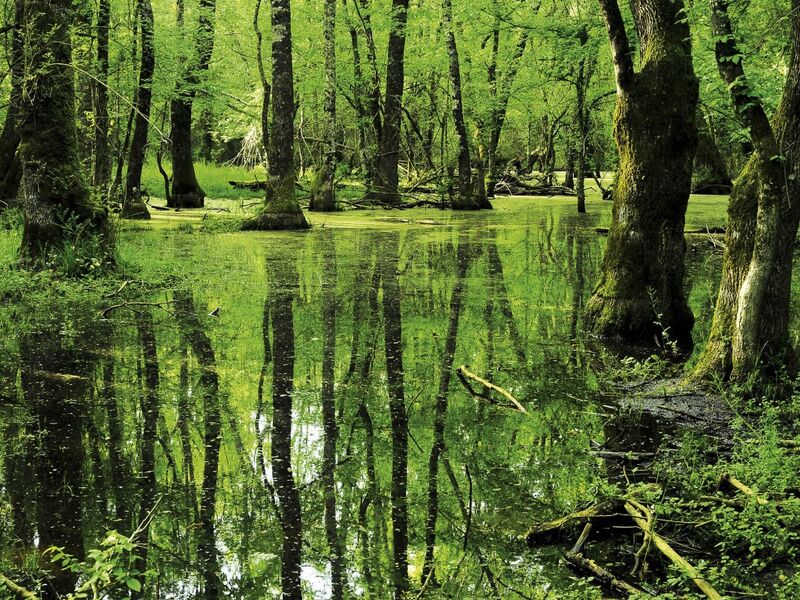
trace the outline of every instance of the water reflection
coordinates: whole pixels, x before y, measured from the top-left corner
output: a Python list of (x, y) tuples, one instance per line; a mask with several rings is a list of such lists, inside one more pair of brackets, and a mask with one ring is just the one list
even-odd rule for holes
[[(5, 321), (0, 393), (2, 481), (0, 512), (10, 525), (0, 537), (2, 570), (33, 589), (42, 579), (41, 597), (56, 598), (75, 587), (77, 575), (52, 565), (40, 552), (57, 545), (80, 560), (111, 529), (137, 536), (137, 570), (148, 573), (143, 590), (116, 589), (111, 598), (414, 598), (421, 592), (453, 598), (502, 597), (512, 589), (530, 597), (549, 587), (568, 597), (574, 583), (551, 549), (528, 552), (517, 539), (532, 521), (569, 511), (608, 476), (589, 450), (613, 432), (592, 402), (598, 385), (592, 367), (598, 359), (581, 334), (581, 312), (598, 268), (603, 242), (584, 216), (581, 221), (553, 210), (528, 214), (528, 222), (495, 227), (482, 218), (459, 218), (448, 226), (350, 230), (321, 228), (303, 236), (211, 236), (158, 239), (182, 253), (188, 273), (171, 289), (155, 292), (161, 306), (120, 308), (102, 320), (100, 308), (53, 300), (49, 322), (30, 331)], [(526, 416), (469, 394), (451, 374), (459, 364), (510, 391), (530, 411)], [(706, 282), (716, 265), (697, 261), (692, 281)], [(694, 305), (705, 306), (711, 286), (695, 286)]]

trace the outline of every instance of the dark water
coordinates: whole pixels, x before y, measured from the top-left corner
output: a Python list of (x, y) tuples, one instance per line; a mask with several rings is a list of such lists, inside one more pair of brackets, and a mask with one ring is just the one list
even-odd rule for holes
[[(557, 549), (528, 550), (519, 538), (533, 522), (553, 518), (592, 498), (611, 479), (606, 465), (589, 451), (605, 439), (606, 418), (597, 401), (599, 373), (616, 361), (582, 333), (582, 310), (599, 268), (605, 239), (594, 231), (600, 221), (572, 214), (572, 206), (486, 216), (455, 217), (443, 224), (380, 222), (364, 227), (343, 227), (345, 218), (306, 234), (202, 235), (159, 230), (123, 234), (130, 284), (120, 294), (95, 305), (76, 297), (51, 298), (35, 306), (5, 306), (2, 319), (0, 533), (3, 571), (32, 589), (46, 572), (51, 578), (41, 594), (51, 598), (75, 585), (76, 575), (35, 557), (35, 550), (57, 546), (82, 559), (112, 530), (135, 536), (137, 557), (114, 558), (129, 572), (148, 570), (143, 596), (149, 598), (273, 598), (299, 584), (306, 598), (330, 597), (335, 562), (347, 597), (388, 598), (403, 579), (405, 555), (412, 598), (426, 580), (428, 591), (452, 598), (591, 597), (594, 593), (560, 562)], [(691, 256), (689, 284), (700, 337), (707, 329), (718, 262), (700, 240)], [(509, 391), (528, 411), (511, 411), (504, 396), (472, 397), (453, 371), (461, 366)], [(131, 591), (119, 583), (104, 597), (125, 598)], [(435, 527), (431, 526), (431, 481), (435, 483)], [(155, 288), (140, 283), (156, 279), (165, 283)]]

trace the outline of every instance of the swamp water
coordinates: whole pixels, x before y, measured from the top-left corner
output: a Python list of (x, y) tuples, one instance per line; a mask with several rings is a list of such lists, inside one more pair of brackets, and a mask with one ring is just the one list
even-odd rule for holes
[[(31, 548), (63, 547), (67, 553), (82, 557), (112, 529), (128, 535), (148, 524), (146, 562), (150, 575), (146, 598), (218, 597), (255, 599), (280, 597), (283, 520), (302, 527), (301, 576), (305, 598), (327, 598), (330, 593), (330, 553), (324, 518), (326, 490), (325, 414), (334, 415), (338, 433), (334, 487), (338, 530), (348, 591), (355, 597), (389, 598), (392, 590), (392, 515), (399, 515), (392, 470), (407, 440), (407, 506), (409, 578), (418, 591), (425, 557), (430, 468), (437, 408), (444, 417), (443, 451), (438, 461), (435, 573), (443, 598), (569, 598), (599, 595), (560, 561), (561, 548), (528, 549), (520, 538), (533, 522), (558, 517), (593, 497), (612, 477), (606, 464), (590, 452), (606, 438), (607, 421), (598, 398), (604, 370), (619, 362), (582, 332), (582, 310), (597, 276), (605, 240), (595, 229), (607, 225), (611, 205), (597, 201), (580, 217), (569, 200), (497, 200), (494, 212), (465, 215), (439, 211), (357, 212), (314, 218), (316, 226), (308, 233), (191, 234), (170, 220), (119, 234), (125, 289), (94, 306), (75, 298), (51, 298), (37, 306), (4, 306), (0, 327), (0, 462), (0, 551), (19, 583), (35, 568)], [(721, 259), (703, 236), (690, 238), (688, 285), (700, 340), (708, 329)], [(453, 372), (459, 365), (509, 391), (529, 412), (511, 411), (503, 396), (472, 397)], [(725, 200), (702, 199), (691, 203), (687, 229), (722, 224)], [(295, 512), (280, 459), (289, 451), (299, 506)], [(53, 588), (73, 586), (75, 575), (52, 568)], [(442, 383), (443, 367), (454, 375)]]

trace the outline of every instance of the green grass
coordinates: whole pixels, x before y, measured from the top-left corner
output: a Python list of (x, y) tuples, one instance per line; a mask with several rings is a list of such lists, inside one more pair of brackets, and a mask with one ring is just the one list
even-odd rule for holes
[[(203, 163), (196, 163), (195, 167), (198, 180), (208, 198), (237, 200), (263, 197), (263, 192), (239, 189), (234, 189), (228, 181), (251, 181), (256, 180), (263, 181), (266, 177), (265, 170), (261, 168), (251, 171), (241, 167)], [(155, 163), (151, 161), (146, 164), (142, 176), (142, 184), (149, 192), (152, 198), (164, 198), (164, 181)], [(171, 174), (171, 164), (165, 161), (163, 165), (165, 170)]]

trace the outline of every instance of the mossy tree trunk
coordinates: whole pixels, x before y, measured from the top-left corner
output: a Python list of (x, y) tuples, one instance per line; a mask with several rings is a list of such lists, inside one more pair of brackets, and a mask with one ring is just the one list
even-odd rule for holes
[(25, 54), (27, 61), (21, 105), (20, 152), (22, 168), (21, 201), (24, 212), (24, 228), (20, 254), (21, 263), (34, 267), (45, 265), (53, 252), (62, 248), (70, 233), (80, 228), (82, 239), (90, 235), (98, 235), (109, 243), (107, 211), (91, 199), (80, 165), (76, 127), (74, 74), (71, 68), (72, 51), (69, 16), (75, 8), (71, 0), (28, 0), (25, 6)]
[(309, 209), (315, 211), (332, 211), (336, 208), (335, 185), (335, 174), (337, 162), (336, 109), (336, 46), (335, 42), (336, 24), (336, 5), (338, 0), (325, 0), (323, 24), (325, 75), (324, 86), (324, 100), (323, 107), (325, 124), (324, 137), (324, 154), (320, 178), (319, 187), (311, 196)]
[(215, 32), (214, 20), (216, 8), (216, 0), (199, 0), (198, 20), (194, 38), (194, 56), (184, 76), (178, 83), (175, 95), (170, 104), (170, 122), (171, 126), (170, 141), (172, 164), (172, 176), (171, 205), (180, 208), (199, 208), (204, 206), (205, 193), (197, 181), (192, 153), (192, 112), (194, 99), (202, 80), (202, 76), (208, 69), (213, 52)]
[(139, 80), (135, 106), (134, 128), (130, 143), (125, 191), (122, 208), (121, 217), (131, 219), (149, 219), (150, 215), (143, 198), (141, 186), (141, 177), (146, 154), (152, 94), (152, 86), (155, 67), (154, 24), (151, 0), (138, 0), (138, 8), (141, 36), (141, 60), (139, 68)]
[(698, 98), (698, 83), (693, 71), (688, 25), (683, 18), (684, 2), (668, 0), (632, 0), (631, 4), (641, 44), (641, 68), (635, 73), (628, 38), (617, 0), (601, 0), (601, 6), (608, 30), (616, 73), (617, 95), (614, 129), (620, 160), (615, 182), (613, 217), (599, 281), (587, 306), (587, 324), (595, 334), (631, 343), (660, 344), (666, 336), (688, 350), (692, 345), (691, 332), (694, 320), (684, 293), (684, 221), (691, 185), (692, 165), (697, 142), (695, 115)]
[(15, 201), (18, 191), (21, 175), (21, 165), (18, 153), (20, 141), (19, 121), (24, 70), (24, 54), (22, 30), (22, 25), (24, 21), (24, 0), (14, 0), (14, 26), (12, 30), (11, 49), (11, 88), (9, 100), (0, 140), (0, 211)]
[(452, 15), (452, 0), (443, 0), (443, 19), (449, 63), (449, 73), (452, 101), (452, 108), (453, 118), (458, 144), (458, 192), (451, 207), (457, 210), (476, 210), (480, 208), (479, 204), (474, 194), (472, 176), (468, 133), (464, 116), (462, 96), (461, 73)]
[[(290, 0), (271, 0), (272, 54), (272, 80), (271, 95), (272, 117), (268, 141), (269, 173), (266, 194), (266, 202), (259, 215), (245, 222), (243, 228), (247, 230), (288, 230), (307, 229), (309, 226), (296, 198), (295, 190), (296, 174), (294, 159), (294, 94)], [(271, 99), (265, 97), (265, 103)]]
[(738, 117), (749, 133), (755, 152), (735, 183), (728, 210), (728, 223), (723, 270), (712, 327), (706, 346), (691, 377), (697, 379), (744, 379), (757, 367), (762, 374), (783, 372), (785, 366), (796, 369), (796, 359), (789, 342), (790, 298), (794, 245), (800, 220), (800, 206), (793, 200), (800, 191), (800, 74), (800, 0), (792, 0), (791, 38), (792, 42), (790, 66), (781, 101), (770, 125), (760, 100), (751, 95), (727, 11), (728, 3), (716, 0), (712, 4), (715, 34), (722, 37), (716, 48), (720, 73), (729, 87)]
[(391, 17), (391, 25), (388, 44), (388, 54), (384, 108), (384, 116), (381, 132), (376, 187), (371, 196), (385, 203), (396, 204), (400, 202), (398, 186), (398, 174), (403, 94), (405, 78), (404, 60), (405, 56), (406, 30), (409, 4), (409, 0), (392, 0)]

